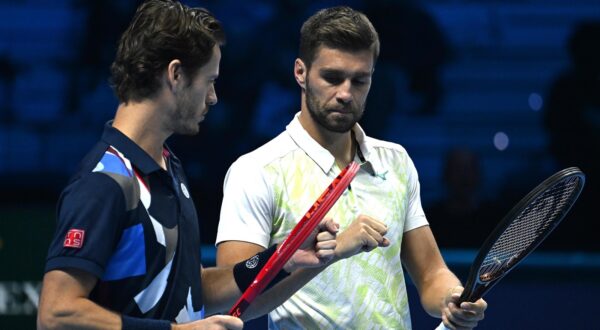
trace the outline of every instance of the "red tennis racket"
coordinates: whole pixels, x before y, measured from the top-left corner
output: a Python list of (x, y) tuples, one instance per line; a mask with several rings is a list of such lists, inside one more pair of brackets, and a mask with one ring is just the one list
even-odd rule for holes
[(280, 245), (261, 270), (252, 283), (229, 311), (229, 315), (240, 317), (250, 304), (265, 288), (282, 268), (295, 252), (317, 227), (320, 222), (335, 203), (356, 175), (360, 167), (359, 163), (351, 162), (332, 182), (304, 215), (285, 240)]

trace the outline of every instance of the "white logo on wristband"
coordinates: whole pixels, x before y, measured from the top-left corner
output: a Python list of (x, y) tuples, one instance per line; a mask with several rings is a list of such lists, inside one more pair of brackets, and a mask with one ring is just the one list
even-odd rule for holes
[(247, 268), (251, 269), (255, 268), (258, 264), (259, 260), (259, 256), (257, 255), (254, 256), (248, 260), (247, 260), (245, 264)]

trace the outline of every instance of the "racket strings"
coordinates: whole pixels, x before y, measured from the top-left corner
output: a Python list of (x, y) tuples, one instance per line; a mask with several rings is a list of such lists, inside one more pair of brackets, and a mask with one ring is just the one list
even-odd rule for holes
[(500, 236), (494, 244), (484, 259), (479, 271), (480, 281), (487, 282), (501, 276), (522, 258), (532, 245), (539, 242), (538, 238), (544, 238), (546, 233), (554, 227), (574, 202), (581, 184), (581, 178), (577, 176), (572, 176), (559, 181), (546, 189), (525, 206), (522, 210)]

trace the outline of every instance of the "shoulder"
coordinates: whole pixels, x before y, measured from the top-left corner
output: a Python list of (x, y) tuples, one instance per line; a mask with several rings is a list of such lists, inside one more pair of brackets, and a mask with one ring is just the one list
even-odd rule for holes
[(389, 150), (389, 151), (402, 154), (407, 154), (407, 152), (405, 148), (401, 145), (397, 143), (392, 142), (378, 139), (371, 137), (365, 137), (365, 142), (371, 147), (377, 149)]
[(287, 132), (281, 132), (278, 136), (256, 149), (239, 157), (231, 166), (230, 170), (238, 170), (247, 173), (253, 173), (262, 172), (266, 167), (289, 154), (299, 150), (299, 147), (296, 145)]
[(139, 198), (139, 188), (130, 163), (122, 154), (116, 153), (107, 146), (102, 150), (95, 150), (86, 156), (79, 171), (71, 180), (61, 195), (61, 201), (67, 199), (71, 201), (95, 201), (100, 200), (106, 202), (113, 199), (113, 203), (122, 201), (126, 205), (128, 209), (133, 208)]
[(370, 137), (366, 137), (365, 142), (368, 147), (370, 152), (376, 154), (380, 158), (387, 158), (395, 162), (400, 161), (404, 162), (409, 161), (410, 163), (410, 157), (406, 149), (401, 145), (397, 143), (392, 142), (378, 139)]
[(403, 146), (397, 143), (366, 137), (365, 142), (368, 147), (371, 159), (383, 169), (389, 169), (397, 174), (398, 177), (403, 178), (407, 178), (409, 182), (413, 183), (418, 180), (418, 172), (413, 161), (408, 152)]

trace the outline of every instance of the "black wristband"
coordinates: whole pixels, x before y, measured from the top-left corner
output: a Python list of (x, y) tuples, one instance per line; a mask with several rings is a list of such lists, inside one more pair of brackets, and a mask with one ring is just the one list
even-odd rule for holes
[(164, 320), (147, 319), (131, 317), (124, 315), (121, 316), (122, 322), (122, 330), (171, 330), (171, 322)]
[[(259, 253), (248, 259), (237, 264), (233, 268), (233, 274), (237, 285), (241, 292), (244, 292), (252, 283), (258, 274), (271, 256), (275, 253), (278, 246), (274, 245), (269, 248)], [(284, 279), (291, 274), (282, 269), (273, 279), (266, 288), (265, 290)]]

